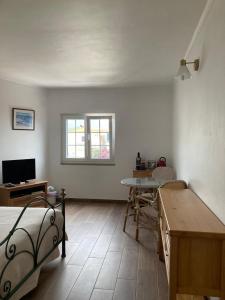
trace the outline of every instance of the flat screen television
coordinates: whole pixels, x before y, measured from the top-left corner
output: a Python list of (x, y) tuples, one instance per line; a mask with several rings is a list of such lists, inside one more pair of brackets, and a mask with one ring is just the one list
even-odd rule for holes
[(14, 184), (26, 181), (27, 180), (31, 180), (36, 178), (36, 176), (35, 159), (23, 159), (19, 160), (6, 160), (2, 161), (2, 170), (3, 184), (8, 183), (12, 183)]

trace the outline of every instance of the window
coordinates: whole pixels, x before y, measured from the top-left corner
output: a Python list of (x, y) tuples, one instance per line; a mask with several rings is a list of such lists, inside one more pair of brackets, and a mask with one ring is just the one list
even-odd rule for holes
[(74, 115), (62, 115), (62, 163), (75, 164), (113, 164), (114, 162), (115, 129), (115, 114), (76, 114)]

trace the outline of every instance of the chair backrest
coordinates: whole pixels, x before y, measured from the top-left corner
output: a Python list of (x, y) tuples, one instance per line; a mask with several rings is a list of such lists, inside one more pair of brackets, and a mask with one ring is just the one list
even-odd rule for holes
[(152, 177), (157, 180), (171, 180), (175, 179), (175, 173), (173, 169), (169, 167), (158, 167), (154, 169), (152, 173)]
[(171, 180), (173, 181), (169, 181), (161, 185), (160, 188), (172, 189), (176, 190), (179, 189), (187, 189), (187, 185), (185, 181), (181, 180)]

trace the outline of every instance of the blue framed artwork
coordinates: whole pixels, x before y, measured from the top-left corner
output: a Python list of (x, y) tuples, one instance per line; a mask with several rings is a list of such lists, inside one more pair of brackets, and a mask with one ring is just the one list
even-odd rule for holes
[(27, 109), (13, 108), (12, 111), (12, 129), (15, 130), (34, 130), (35, 128), (35, 111), (33, 110)]

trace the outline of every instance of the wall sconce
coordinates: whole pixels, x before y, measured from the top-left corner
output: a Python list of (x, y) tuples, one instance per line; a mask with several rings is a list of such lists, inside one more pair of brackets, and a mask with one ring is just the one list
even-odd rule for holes
[(191, 74), (188, 68), (187, 69), (187, 64), (193, 64), (194, 70), (197, 71), (199, 70), (199, 66), (200, 60), (198, 59), (196, 59), (192, 62), (188, 62), (184, 59), (183, 58), (180, 62), (180, 66), (177, 73), (177, 77), (180, 77), (182, 81), (183, 80), (189, 79), (191, 78)]

